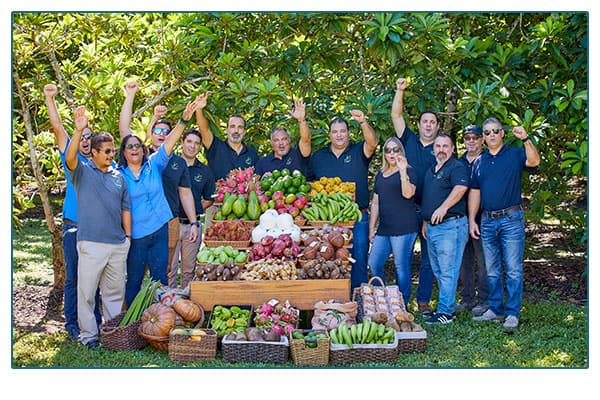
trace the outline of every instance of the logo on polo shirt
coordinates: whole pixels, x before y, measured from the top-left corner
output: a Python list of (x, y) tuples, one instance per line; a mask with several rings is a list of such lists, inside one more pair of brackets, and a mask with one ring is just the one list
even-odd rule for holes
[(290, 166), (292, 163), (292, 159), (290, 158), (288, 158), (285, 163), (285, 165)]
[(179, 168), (179, 164), (174, 162), (175, 163), (171, 163), (171, 169), (174, 170), (178, 170)]
[(346, 163), (350, 163), (352, 160), (352, 158), (350, 154), (348, 154), (344, 157), (343, 162)]
[(247, 165), (251, 165), (252, 161), (251, 157), (249, 156), (248, 156), (245, 161), (246, 166)]
[(204, 176), (200, 173), (198, 173), (198, 174), (193, 177), (195, 178), (193, 178), (195, 182), (201, 182), (203, 177)]
[(121, 188), (122, 186), (122, 180), (118, 177), (114, 177), (113, 182), (116, 187)]

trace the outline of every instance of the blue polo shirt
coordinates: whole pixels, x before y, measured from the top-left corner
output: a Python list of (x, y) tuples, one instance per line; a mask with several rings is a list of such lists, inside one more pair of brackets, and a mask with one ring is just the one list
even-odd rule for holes
[(206, 149), (206, 154), (209, 166), (213, 172), (215, 179), (225, 178), (231, 169), (240, 168), (244, 169), (253, 166), (257, 163), (259, 158), (257, 152), (244, 144), (240, 154), (239, 154), (224, 141), (213, 135), (213, 141), (210, 147)]
[[(385, 178), (381, 171), (375, 176), (374, 192), (378, 195), (379, 201), (379, 223), (377, 231), (377, 235), (384, 236), (397, 236), (415, 232), (420, 229), (414, 197), (414, 196), (407, 200), (402, 194), (400, 175), (399, 171)], [(416, 179), (416, 171), (410, 166), (407, 170), (410, 181), (414, 183)]]
[[(162, 177), (164, 193), (170, 208), (174, 216), (178, 214), (180, 207), (180, 200), (178, 188), (180, 187), (189, 188), (191, 187), (189, 174), (186, 162), (182, 157), (172, 154), (167, 166), (163, 172)], [(151, 154), (155, 151), (151, 150)]]
[(503, 209), (522, 204), (521, 180), (523, 171), (526, 166), (526, 154), (524, 148), (514, 147), (504, 145), (496, 155), (492, 155), (487, 149), (475, 162), (473, 168), (471, 187), (476, 189), (480, 189), (480, 208), (487, 211), (494, 211)]
[[(422, 206), (421, 210), (423, 219), (429, 221), (434, 211), (444, 202), (455, 186), (459, 185), (469, 187), (469, 172), (467, 167), (463, 163), (452, 157), (441, 167), (439, 171), (435, 172), (435, 165), (428, 168), (425, 174), (423, 192)], [(463, 196), (457, 203), (448, 209), (445, 218), (456, 216), (466, 216), (466, 196)]]
[(92, 160), (86, 163), (80, 161), (74, 170), (69, 172), (79, 201), (77, 211), (80, 218), (78, 225), (77, 240), (116, 244), (125, 242), (125, 234), (122, 224), (122, 210), (130, 210), (130, 199), (127, 186), (122, 174), (111, 166), (105, 171), (98, 169)]
[(423, 194), (423, 184), (425, 173), (430, 166), (436, 164), (433, 148), (433, 143), (425, 146), (419, 141), (419, 136), (406, 126), (405, 129), (401, 138), (400, 138), (405, 150), (406, 155), (408, 162), (415, 170), (417, 174), (415, 199), (416, 205), (421, 205)]
[[(62, 216), (63, 220), (68, 219), (74, 222), (78, 222), (77, 209), (78, 205), (77, 200), (76, 193), (70, 178), (66, 164), (66, 158), (64, 152), (58, 151), (63, 165), (64, 172), (65, 170), (66, 186), (65, 197), (63, 203), (62, 212)], [(78, 152), (77, 155), (80, 162), (84, 163), (88, 163), (89, 160)], [(65, 151), (68, 147), (70, 142), (70, 138), (67, 138), (65, 149)]]
[(281, 170), (285, 168), (291, 171), (298, 170), (305, 176), (308, 176), (309, 168), (309, 163), (310, 157), (304, 157), (297, 146), (290, 149), (290, 150), (284, 157), (280, 159), (276, 157), (274, 152), (272, 152), (258, 160), (255, 167), (255, 171), (257, 174), (262, 176), (265, 172), (269, 172), (275, 170)]
[(364, 141), (354, 144), (349, 144), (342, 154), (338, 157), (333, 153), (330, 146), (319, 150), (313, 154), (310, 160), (310, 167), (313, 171), (315, 180), (324, 177), (340, 177), (342, 181), (350, 182), (354, 182), (356, 186), (356, 202), (361, 209), (366, 209), (369, 204), (368, 175), (368, 167), (373, 157), (367, 158), (364, 153)]
[(173, 217), (172, 213), (164, 193), (162, 179), (162, 175), (169, 161), (168, 157), (162, 144), (157, 151), (149, 156), (148, 160), (143, 165), (138, 179), (132, 172), (129, 167), (120, 166), (119, 169), (125, 178), (131, 201), (132, 227), (132, 238), (137, 239), (142, 238), (158, 230)]
[[(202, 205), (202, 199), (208, 200), (212, 200), (212, 194), (216, 191), (214, 175), (209, 167), (196, 160), (195, 160), (193, 165), (187, 167), (191, 182), (191, 190), (192, 190), (197, 216), (205, 212)], [(185, 211), (181, 205), (177, 216), (184, 218), (187, 218)]]

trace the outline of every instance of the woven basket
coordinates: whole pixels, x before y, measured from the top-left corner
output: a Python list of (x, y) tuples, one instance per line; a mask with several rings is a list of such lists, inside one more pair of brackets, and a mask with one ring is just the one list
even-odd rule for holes
[(140, 330), (138, 330), (139, 335), (147, 341), (151, 346), (157, 350), (167, 352), (169, 343), (169, 336), (155, 336), (146, 334)]
[(148, 345), (147, 341), (137, 333), (141, 324), (140, 319), (122, 327), (118, 326), (125, 315), (124, 311), (114, 318), (100, 326), (100, 340), (103, 348), (115, 351), (126, 350), (135, 350), (144, 348)]
[(314, 220), (312, 221), (308, 221), (308, 225), (315, 227), (322, 227), (326, 225), (343, 227), (352, 228), (354, 227), (356, 221), (352, 221), (342, 222), (341, 221), (333, 223), (333, 224), (329, 221), (320, 221)]
[(254, 341), (234, 341), (223, 338), (221, 351), (223, 361), (229, 363), (247, 362), (252, 363), (261, 363), (284, 364), (288, 361), (289, 355), (289, 342), (287, 337), (281, 336), (280, 342)]
[(259, 221), (257, 220), (248, 220), (238, 219), (222, 220), (218, 220), (212, 219), (211, 221), (213, 224), (216, 223), (227, 221), (240, 221), (246, 225), (249, 226), (253, 227), (257, 225)]
[(204, 240), (204, 242), (205, 246), (210, 247), (226, 246), (230, 246), (234, 248), (247, 248), (251, 245), (251, 241), (250, 239), (246, 241), (226, 241), (208, 240)]
[(170, 360), (176, 362), (184, 362), (204, 360), (214, 360), (216, 356), (217, 346), (217, 335), (215, 331), (211, 329), (201, 329), (207, 335), (197, 335), (193, 336), (189, 335), (173, 333), (173, 329), (169, 335), (168, 348), (168, 355)]
[[(290, 336), (290, 352), (294, 365), (299, 366), (327, 366), (329, 360), (330, 341), (329, 336), (326, 338), (318, 338), (316, 341), (317, 344), (315, 348), (308, 347), (304, 339), (295, 339)], [(314, 330), (315, 333), (323, 333), (327, 334), (327, 330)], [(310, 330), (302, 330), (303, 334), (308, 333)]]
[(398, 353), (403, 353), (426, 352), (427, 331), (420, 331), (418, 332), (396, 332), (396, 336), (398, 340)]
[(340, 365), (364, 363), (370, 362), (375, 363), (385, 363), (394, 361), (398, 355), (398, 338), (395, 336), (393, 344), (354, 344), (351, 349), (347, 345), (335, 344), (330, 345), (329, 359), (332, 364)]
[(307, 221), (308, 220), (304, 219), (294, 218), (293, 223), (294, 221), (294, 224), (300, 227), (306, 225)]

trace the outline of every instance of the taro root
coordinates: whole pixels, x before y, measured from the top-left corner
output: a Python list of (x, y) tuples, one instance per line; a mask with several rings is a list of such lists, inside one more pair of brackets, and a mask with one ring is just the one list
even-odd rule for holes
[(208, 281), (214, 281), (218, 278), (217, 277), (216, 271), (213, 270), (206, 275)]
[(232, 274), (230, 269), (226, 268), (223, 270), (222, 279), (224, 281), (226, 281), (231, 279)]
[(311, 278), (315, 278), (316, 276), (316, 272), (314, 268), (310, 268), (307, 272), (308, 277)]
[(217, 276), (221, 276), (223, 272), (224, 268), (224, 265), (219, 265), (216, 269), (216, 274)]
[(307, 273), (302, 269), (297, 269), (297, 273), (296, 274), (298, 279), (300, 280), (307, 279)]

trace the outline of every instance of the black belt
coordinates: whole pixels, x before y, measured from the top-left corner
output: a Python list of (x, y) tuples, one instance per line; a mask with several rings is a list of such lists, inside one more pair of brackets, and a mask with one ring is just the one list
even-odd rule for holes
[[(189, 224), (191, 223), (187, 217), (179, 217), (179, 222), (183, 224)], [(196, 218), (196, 221), (200, 221), (200, 216), (199, 214)]]
[(499, 218), (508, 215), (517, 211), (519, 211), (523, 210), (522, 205), (514, 205), (516, 206), (509, 207), (504, 209), (492, 211), (488, 211), (484, 210), (482, 211), (482, 215), (488, 217), (495, 218)]
[[(445, 222), (461, 218), (465, 217), (462, 215), (455, 215), (453, 216), (447, 217), (443, 219), (440, 223), (436, 224), (438, 225)], [(431, 224), (431, 222), (429, 221), (425, 221), (429, 224)]]

